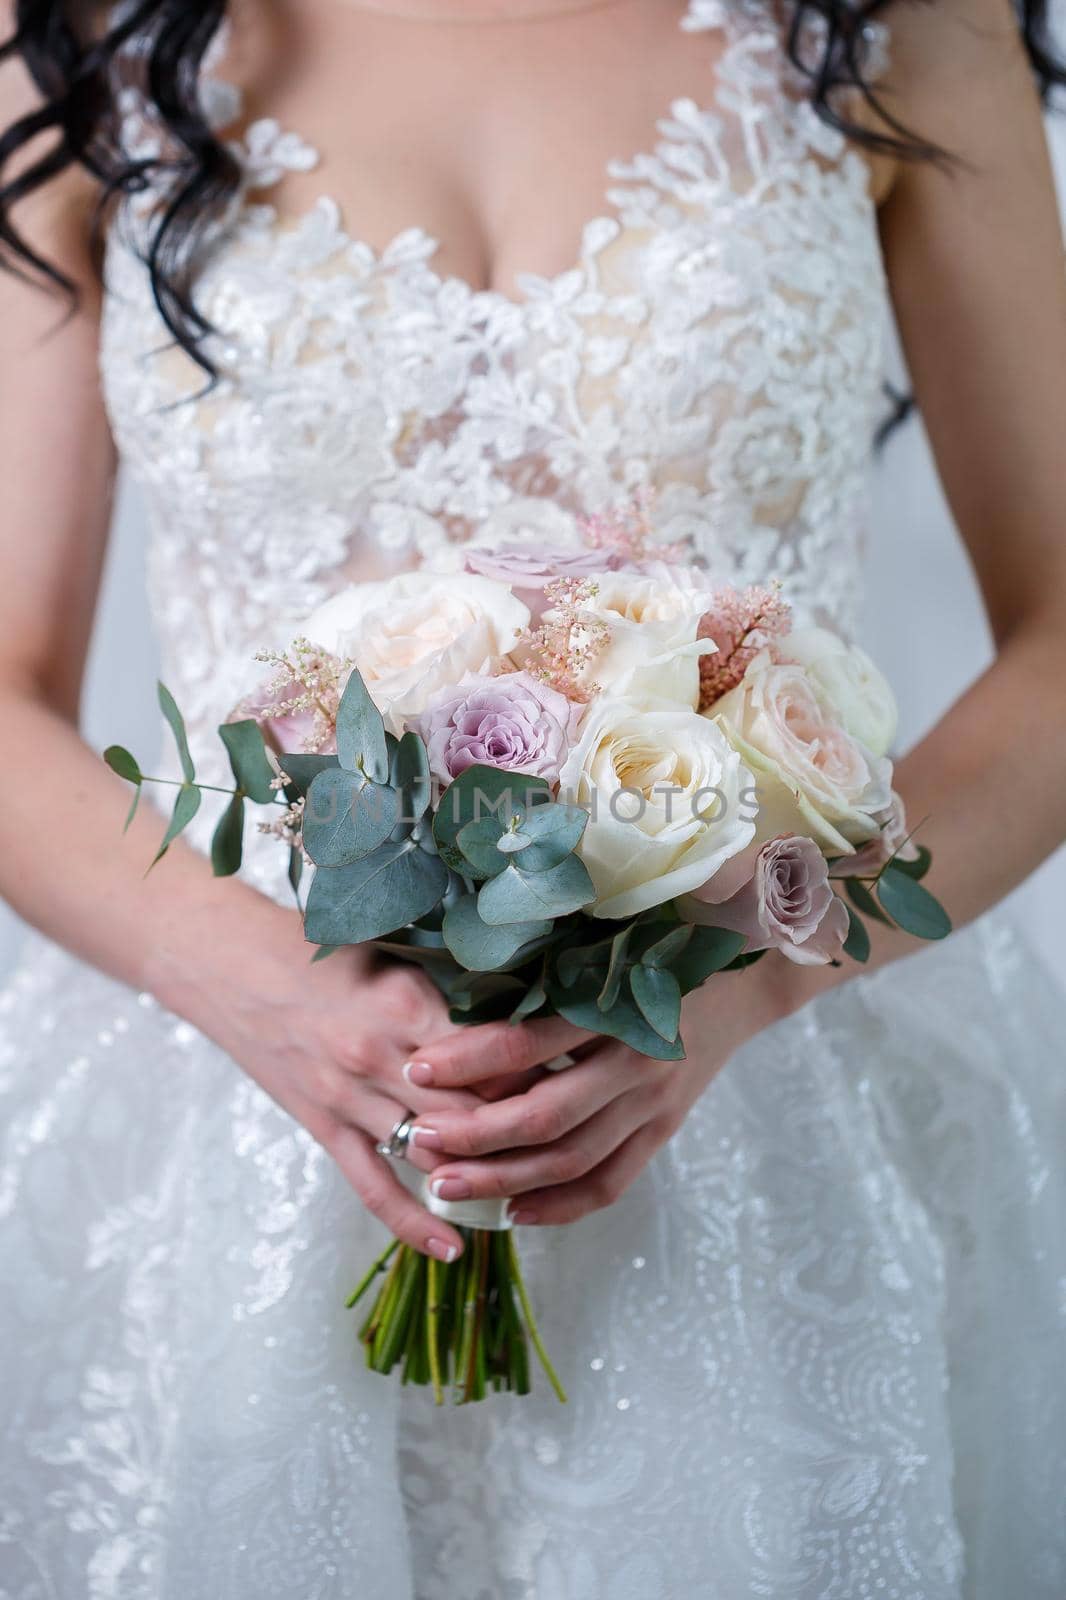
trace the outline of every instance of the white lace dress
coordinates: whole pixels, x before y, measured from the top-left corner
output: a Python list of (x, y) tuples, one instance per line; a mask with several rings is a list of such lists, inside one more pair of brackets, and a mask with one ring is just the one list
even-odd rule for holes
[[(5, 1130), (0, 1194), (0, 1595), (6, 1600), (999, 1600), (1059, 1600), (1066, 1591), (1066, 1126), (1060, 1005), (1010, 932), (994, 918), (812, 1005), (743, 1048), (621, 1202), (566, 1229), (521, 1230), (528, 1279), (571, 1403), (548, 1390), (437, 1412), (427, 1394), (365, 1372), (343, 1297), (385, 1235), (311, 1139), (194, 1029), (37, 939), (0, 1002), (0, 1088)], [(437, 274), (434, 239), (413, 228), (376, 253), (349, 234), (328, 197), (285, 226), (261, 199), (285, 167), (312, 167), (315, 152), (268, 122), (246, 133), (246, 192), (217, 240), (200, 288), (226, 378), (204, 398), (194, 368), (164, 342), (142, 268), (122, 229), (112, 232), (101, 365), (116, 436), (151, 505), (150, 580), (166, 666), (206, 771), (216, 724), (246, 687), (254, 650), (286, 642), (301, 617), (351, 576), (406, 566), (481, 527), (554, 540), (579, 512), (602, 510), (653, 484), (664, 539), (693, 536), (722, 578), (782, 578), (800, 607), (847, 630), (858, 594), (867, 461), (881, 375), (882, 267), (864, 163), (802, 103), (778, 37), (754, 5), (691, 0), (685, 22), (707, 62), (706, 102), (670, 105), (655, 150), (612, 170), (572, 271), (523, 279), (515, 300)], [(268, 847), (246, 869), (271, 891), (279, 869)], [(211, 85), (220, 121), (236, 112), (229, 90)], [(131, 106), (131, 139), (152, 136)]]

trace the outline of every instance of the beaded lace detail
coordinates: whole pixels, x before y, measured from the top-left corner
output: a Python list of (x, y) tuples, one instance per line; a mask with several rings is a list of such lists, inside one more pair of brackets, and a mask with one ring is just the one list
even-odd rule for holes
[[(662, 538), (686, 539), (720, 577), (744, 583), (780, 576), (796, 606), (847, 628), (857, 587), (869, 447), (880, 384), (883, 276), (864, 160), (814, 115), (761, 4), (692, 0), (681, 26), (715, 38), (705, 103), (675, 98), (648, 153), (607, 167), (603, 213), (585, 226), (576, 265), (550, 278), (521, 274), (516, 299), (436, 272), (437, 241), (421, 228), (405, 229), (377, 252), (348, 231), (335, 201), (325, 195), (291, 224), (262, 198), (285, 171), (313, 169), (317, 152), (269, 119), (253, 123), (234, 146), (245, 175), (238, 202), (214, 241), (200, 284), (200, 304), (219, 332), (207, 346), (226, 376), (201, 399), (202, 375), (178, 349), (163, 347), (142, 264), (124, 241), (137, 234), (137, 207), (112, 234), (101, 369), (121, 451), (147, 489), (152, 520), (151, 581), (172, 683), (205, 728), (246, 685), (250, 649), (287, 642), (289, 626), (351, 576), (406, 566), (470, 536), (567, 539), (577, 514), (602, 511), (653, 485)], [(221, 129), (236, 119), (240, 104), (229, 84), (206, 86), (208, 112)], [(130, 91), (128, 141), (143, 153), (153, 149), (153, 128)]]

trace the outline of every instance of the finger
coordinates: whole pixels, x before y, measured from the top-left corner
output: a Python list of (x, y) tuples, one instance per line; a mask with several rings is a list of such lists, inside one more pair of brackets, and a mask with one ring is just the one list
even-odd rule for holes
[[(410, 1114), (408, 1108), (396, 1101), (370, 1088), (352, 1085), (349, 1102), (337, 1113), (338, 1119), (369, 1134), (375, 1144), (386, 1142), (395, 1128)], [(425, 1148), (419, 1150), (409, 1139), (403, 1157), (385, 1159), (404, 1159), (424, 1173), (431, 1172), (440, 1161), (440, 1156)]]
[(517, 1025), (501, 1022), (478, 1025), (424, 1044), (415, 1057), (404, 1064), (403, 1071), (408, 1083), (422, 1087), (453, 1088), (537, 1067), (591, 1040), (596, 1035), (576, 1028), (561, 1018), (553, 1017)]
[(419, 1251), (445, 1261), (455, 1260), (462, 1253), (463, 1240), (458, 1232), (419, 1203), (392, 1172), (387, 1159), (377, 1154), (367, 1133), (339, 1122), (324, 1144), (345, 1177), (369, 1211), (381, 1221), (395, 1237)]
[(620, 1198), (645, 1168), (661, 1142), (646, 1123), (620, 1145), (598, 1166), (574, 1182), (526, 1192), (510, 1213), (514, 1225), (559, 1225), (570, 1224), (595, 1211), (606, 1208)]
[(614, 1099), (609, 1106), (554, 1143), (519, 1152), (510, 1151), (475, 1162), (447, 1163), (438, 1167), (430, 1183), (434, 1193), (445, 1200), (515, 1196), (548, 1187), (571, 1184), (597, 1167), (628, 1137), (648, 1120), (646, 1097), (633, 1093)]
[(412, 1136), (419, 1147), (465, 1157), (518, 1148), (551, 1144), (579, 1126), (618, 1096), (648, 1080), (649, 1062), (627, 1051), (607, 1044), (560, 1073), (547, 1073), (524, 1092), (491, 1104), (482, 1102), (469, 1110), (455, 1111), (445, 1107), (434, 1113), (419, 1113)]

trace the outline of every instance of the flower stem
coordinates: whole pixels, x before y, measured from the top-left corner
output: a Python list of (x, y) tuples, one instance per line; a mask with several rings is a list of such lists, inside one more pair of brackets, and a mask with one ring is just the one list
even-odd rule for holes
[(544, 1370), (559, 1400), (566, 1404), (567, 1396), (549, 1359), (538, 1329), (521, 1271), (513, 1231), (508, 1236), (508, 1262), (532, 1343)]
[(349, 1309), (354, 1307), (370, 1285), (378, 1273), (384, 1271), (390, 1258), (399, 1247), (401, 1242), (395, 1238), (374, 1262), (347, 1301), (345, 1306)]
[(428, 1343), (429, 1365), (434, 1392), (435, 1403), (439, 1406), (444, 1402), (441, 1371), (439, 1342), (441, 1264), (431, 1257), (428, 1264), (428, 1290), (426, 1308), (426, 1328)]

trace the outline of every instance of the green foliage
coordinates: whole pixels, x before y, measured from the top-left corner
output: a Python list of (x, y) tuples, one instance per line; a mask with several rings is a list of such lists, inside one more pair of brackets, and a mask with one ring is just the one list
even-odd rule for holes
[(319, 868), (314, 875), (305, 910), (305, 936), (316, 944), (349, 945), (380, 938), (424, 917), (436, 907), (448, 883), (448, 873), (440, 858), (423, 850), (410, 840), (388, 841), (362, 859), (343, 866)]
[(227, 805), (214, 831), (211, 847), (212, 868), (216, 877), (231, 876), (238, 872), (242, 863), (245, 798), (239, 792)]
[(359, 672), (353, 671), (342, 695), (337, 714), (337, 740), (339, 764), (349, 772), (360, 772), (374, 783), (387, 784), (389, 777), (389, 756), (383, 720)]
[(479, 914), (475, 895), (465, 895), (448, 909), (443, 921), (443, 940), (461, 966), (473, 971), (498, 970), (506, 965), (527, 945), (551, 933), (553, 924), (549, 919), (514, 923), (504, 926), (486, 924)]
[(275, 776), (267, 757), (262, 733), (257, 723), (251, 719), (221, 725), (217, 731), (227, 750), (232, 771), (239, 790), (256, 804), (271, 804), (275, 798), (275, 792), (271, 786)]
[(194, 783), (196, 774), (193, 761), (189, 749), (186, 730), (183, 718), (172, 695), (161, 681), (157, 685), (158, 700), (164, 716), (172, 732), (177, 748), (184, 778), (187, 784)]
[(341, 867), (362, 860), (390, 838), (401, 816), (401, 796), (395, 789), (367, 781), (362, 775), (338, 767), (321, 770), (313, 781), (307, 796), (303, 820), (303, 842), (308, 855), (317, 866), (329, 868)]
[(871, 948), (869, 933), (861, 917), (852, 907), (848, 906), (849, 931), (843, 946), (844, 953), (859, 963), (864, 965), (868, 960)]
[(135, 758), (128, 750), (118, 745), (111, 745), (104, 751), (103, 758), (106, 763), (119, 777), (138, 786), (143, 782), (143, 775)]
[(864, 882), (856, 878), (846, 878), (844, 882), (846, 891), (854, 906), (865, 915), (887, 926), (891, 926), (891, 920), (882, 910)]
[(677, 978), (666, 967), (646, 965), (642, 962), (631, 967), (629, 974), (629, 981), (634, 1001), (645, 1021), (668, 1044), (677, 1039), (680, 1025), (682, 994)]
[(193, 819), (199, 810), (202, 797), (200, 789), (193, 784), (185, 784), (178, 790), (171, 818), (158, 851), (148, 870), (155, 866), (167, 852), (174, 841)]
[(565, 916), (595, 900), (595, 891), (585, 865), (575, 856), (569, 856), (557, 865), (544, 872), (527, 872), (513, 861), (502, 873), (484, 883), (478, 897), (478, 908), (483, 921), (492, 924), (506, 924)]
[(284, 772), (291, 781), (285, 786), (285, 793), (290, 802), (306, 797), (314, 780), (320, 772), (339, 768), (339, 761), (335, 755), (314, 753), (288, 753), (279, 759)]
[(432, 783), (427, 751), (422, 739), (415, 732), (406, 732), (390, 751), (390, 784), (401, 796), (401, 819), (412, 826), (420, 820), (428, 808), (432, 794)]
[(913, 877), (891, 865), (884, 868), (877, 881), (877, 896), (881, 907), (903, 931), (923, 940), (940, 940), (951, 932), (951, 920), (939, 901)]
[[(472, 765), (443, 792), (433, 823), (433, 834), (442, 857), (449, 866), (466, 877), (484, 877), (489, 875), (466, 857), (459, 843), (459, 835), (469, 824), (501, 818), (500, 835), (516, 813), (525, 819), (535, 808), (552, 804), (550, 788), (543, 779), (505, 772), (485, 765)], [(479, 833), (475, 837), (479, 848), (485, 841)], [(491, 827), (485, 837), (492, 838)]]

